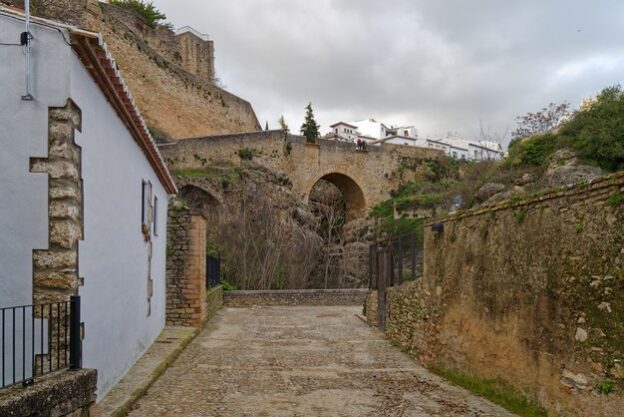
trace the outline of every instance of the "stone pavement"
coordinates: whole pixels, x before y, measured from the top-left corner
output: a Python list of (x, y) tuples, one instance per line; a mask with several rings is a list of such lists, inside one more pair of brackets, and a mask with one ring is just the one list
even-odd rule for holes
[(145, 392), (150, 385), (156, 380), (165, 367), (175, 359), (180, 352), (196, 334), (197, 329), (190, 327), (166, 326), (152, 345), (124, 376), (95, 407), (95, 416), (100, 417), (108, 417), (121, 414), (132, 403)]
[(511, 413), (458, 387), (453, 386), (427, 371), (384, 339), (381, 333), (368, 326), (355, 316), (361, 307), (274, 307), (226, 308), (219, 313), (133, 407), (128, 417), (190, 417), (221, 416), (225, 417), (312, 416), (316, 417), (395, 416), (411, 417), (424, 416), (481, 416), (514, 417)]

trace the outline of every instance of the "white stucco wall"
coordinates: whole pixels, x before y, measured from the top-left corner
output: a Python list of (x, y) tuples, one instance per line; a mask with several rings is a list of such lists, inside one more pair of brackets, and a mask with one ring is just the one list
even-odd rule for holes
[[(82, 317), (85, 324), (85, 335), (83, 349), (83, 366), (98, 369), (98, 399), (102, 397), (152, 343), (165, 324), (165, 279), (167, 194), (145, 156), (59, 31), (33, 24), (33, 94), (36, 101), (24, 102), (20, 98), (23, 93), (23, 56), (20, 47), (0, 47), (0, 169), (0, 306), (32, 303), (32, 249), (46, 249), (48, 245), (47, 199), (48, 191), (47, 175), (29, 173), (30, 157), (47, 157), (48, 107), (64, 106), (70, 97), (82, 111), (82, 132), (76, 132), (76, 142), (82, 149), (82, 175), (84, 183), (84, 240), (79, 243), (79, 272), (85, 283), (78, 291), (82, 298)], [(152, 276), (153, 290), (151, 313), (148, 318), (148, 248), (141, 231), (141, 180), (151, 181), (154, 195), (159, 198), (157, 236), (153, 236)], [(23, 23), (0, 15), (0, 41), (15, 42), (23, 30)]]
[[(32, 303), (32, 249), (46, 249), (48, 244), (47, 198), (48, 180), (47, 175), (30, 173), (30, 157), (47, 157), (47, 124), (49, 107), (64, 105), (69, 95), (69, 72), (59, 70), (69, 59), (71, 51), (63, 42), (59, 31), (32, 25), (31, 32), (34, 36), (32, 54), (33, 93), (35, 101), (22, 101), (21, 97), (24, 93), (24, 57), (19, 46), (0, 46), (0, 306), (11, 306)], [(18, 42), (20, 33), (24, 31), (24, 22), (0, 15), (0, 42)]]
[[(80, 290), (82, 301), (82, 316), (85, 323), (85, 335), (83, 347), (83, 366), (98, 369), (98, 397), (101, 398), (153, 342), (165, 325), (166, 288), (165, 279), (167, 194), (143, 153), (76, 56), (71, 61), (71, 96), (82, 111), (82, 132), (76, 134), (76, 141), (82, 148), (82, 161), (84, 196), (84, 240), (79, 245), (80, 276), (84, 278), (84, 285)], [(141, 230), (141, 189), (143, 180), (151, 181), (154, 196), (158, 197), (158, 236), (152, 236), (153, 249), (152, 264), (153, 294), (151, 302), (151, 313), (148, 317), (148, 248)]]

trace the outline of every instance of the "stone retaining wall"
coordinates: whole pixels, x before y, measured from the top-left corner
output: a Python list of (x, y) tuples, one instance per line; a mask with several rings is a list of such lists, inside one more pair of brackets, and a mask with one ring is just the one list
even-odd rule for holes
[[(501, 379), (550, 409), (552, 415), (595, 417), (619, 415), (624, 407), (624, 203), (624, 172), (591, 183), (568, 187), (518, 201), (507, 201), (495, 206), (465, 212), (440, 220), (444, 231), (435, 233), (428, 224), (425, 233), (425, 262), (423, 279), (388, 291), (387, 335), (405, 349), (416, 355), (426, 365), (453, 368), (482, 377)], [(375, 322), (374, 309), (367, 307), (368, 320)], [(371, 296), (366, 304), (374, 303), (375, 294)]]
[(97, 371), (90, 369), (84, 369), (77, 371), (61, 371), (36, 379), (34, 385), (25, 388), (18, 386), (0, 391), (0, 416), (5, 417), (89, 417), (91, 407), (95, 403), (96, 395)]
[(281, 306), (288, 305), (292, 306), (299, 305), (362, 305), (367, 293), (366, 289), (315, 289), (311, 290), (277, 290), (255, 291), (224, 291), (224, 304), (228, 307), (243, 307), (255, 305), (270, 305)]

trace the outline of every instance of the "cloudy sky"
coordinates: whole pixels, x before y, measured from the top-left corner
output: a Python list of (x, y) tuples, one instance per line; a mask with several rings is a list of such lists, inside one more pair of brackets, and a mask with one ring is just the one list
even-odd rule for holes
[(263, 126), (267, 119), (271, 128), (277, 127), (277, 119), (283, 114), (292, 130), (298, 130), (302, 122), (305, 104), (311, 101), (324, 134), (331, 123), (374, 117), (389, 124), (415, 124), (422, 136), (439, 136), (451, 131), (468, 138), (478, 137), (481, 123), (492, 136), (499, 136), (515, 127), (515, 117), (553, 102), (568, 101), (577, 107), (582, 99), (596, 93), (604, 87), (622, 82), (624, 77), (624, 1), (618, 0), (211, 0), (153, 0), (177, 28), (189, 24), (215, 41), (217, 75), (228, 90), (251, 102)]

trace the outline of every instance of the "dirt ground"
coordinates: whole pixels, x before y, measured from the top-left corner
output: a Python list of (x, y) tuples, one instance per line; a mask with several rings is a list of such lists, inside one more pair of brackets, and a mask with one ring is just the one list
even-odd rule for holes
[(385, 340), (380, 332), (371, 328), (356, 317), (360, 307), (256, 307), (252, 308), (225, 308), (207, 326), (136, 405), (128, 416), (133, 417), (177, 416), (181, 417), (227, 416), (232, 417), (313, 416), (317, 417), (394, 416), (412, 417), (423, 416), (491, 416), (510, 417), (514, 415), (487, 401), (449, 384), (426, 370)]

